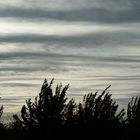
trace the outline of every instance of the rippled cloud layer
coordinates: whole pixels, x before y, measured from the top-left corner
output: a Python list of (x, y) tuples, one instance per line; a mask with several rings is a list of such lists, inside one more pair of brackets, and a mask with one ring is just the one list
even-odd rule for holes
[(140, 79), (140, 29), (140, 18), (139, 14), (140, 10), (140, 2), (137, 0), (117, 0), (119, 1), (111, 0), (38, 0), (6, 0), (4, 1), (0, 0), (0, 80), (0, 88), (1, 104), (4, 104), (6, 112), (19, 111), (21, 105), (25, 103), (25, 99), (34, 97), (38, 94), (44, 78), (55, 78), (57, 83), (61, 82), (65, 84), (70, 83), (69, 97), (74, 97), (80, 101), (82, 95), (92, 91), (102, 90), (110, 84), (112, 85), (111, 90), (113, 97), (119, 101), (123, 106), (129, 98), (135, 95), (139, 94), (140, 89), (139, 85)]

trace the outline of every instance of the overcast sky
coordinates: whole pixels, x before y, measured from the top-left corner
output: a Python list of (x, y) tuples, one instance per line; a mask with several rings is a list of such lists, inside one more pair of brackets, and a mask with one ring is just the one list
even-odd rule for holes
[(0, 0), (0, 79), (0, 95), (2, 98), (2, 104), (3, 104), (12, 111), (21, 106), (26, 98), (37, 96), (44, 78), (56, 78), (56, 84), (61, 82), (65, 84), (70, 83), (70, 87), (68, 95), (80, 99), (81, 95), (103, 89), (107, 86), (111, 84), (112, 86), (110, 90), (115, 99), (123, 100), (122, 105), (125, 100), (135, 95), (139, 94), (140, 89), (139, 85), (140, 81), (140, 18), (140, 0)]

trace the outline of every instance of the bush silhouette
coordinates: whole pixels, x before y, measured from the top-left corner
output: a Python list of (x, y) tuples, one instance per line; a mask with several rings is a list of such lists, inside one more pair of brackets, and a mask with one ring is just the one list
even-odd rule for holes
[(137, 126), (136, 125), (140, 127), (140, 97), (133, 97), (129, 103), (128, 104), (127, 114), (128, 118), (128, 122), (129, 124), (133, 125)]
[(53, 80), (48, 84), (47, 80), (45, 79), (38, 97), (36, 97), (34, 103), (30, 99), (26, 101), (26, 106), (24, 105), (21, 110), (21, 118), (16, 115), (13, 116), (15, 120), (14, 126), (23, 132), (28, 135), (28, 134), (36, 136), (36, 134), (40, 135), (50, 135), (52, 136), (57, 135), (62, 137), (64, 133), (68, 135), (72, 133), (73, 134), (76, 132), (75, 136), (80, 136), (82, 135), (87, 137), (91, 137), (93, 133), (100, 139), (99, 133), (105, 135), (103, 136), (109, 139), (116, 133), (120, 134), (121, 133), (123, 118), (125, 114), (123, 108), (119, 113), (118, 109), (118, 105), (112, 100), (111, 95), (107, 90), (108, 90), (110, 86), (105, 89), (99, 96), (97, 91), (95, 94), (91, 93), (83, 97), (83, 103), (76, 103), (74, 99), (68, 101), (66, 97), (66, 93), (68, 89), (69, 85), (62, 87), (62, 84), (57, 85), (54, 94), (52, 88)]
[[(2, 121), (0, 121), (0, 138), (3, 138), (5, 134), (4, 127), (5, 129), (4, 123), (3, 125)], [(0, 119), (1, 117), (2, 116), (4, 107), (2, 105), (0, 108)]]
[[(110, 138), (111, 140), (113, 136), (118, 133), (119, 135), (122, 131), (120, 130), (123, 128), (122, 126), (124, 119), (124, 117), (125, 113), (123, 108), (119, 113), (118, 109), (118, 105), (113, 100), (111, 97), (111, 94), (106, 90), (108, 90), (110, 86), (109, 86), (99, 95), (98, 96), (98, 92), (89, 94), (84, 96), (83, 98), (83, 102), (78, 104), (79, 105), (75, 105), (75, 101), (70, 104), (72, 109), (70, 110), (74, 110), (75, 107), (76, 112), (74, 113), (69, 113), (73, 115), (74, 114), (74, 118), (72, 122), (75, 123), (71, 125), (73, 125), (77, 124), (76, 130), (77, 129), (79, 129), (79, 135), (86, 134), (89, 138), (92, 137), (92, 136), (94, 132), (94, 138), (95, 136), (99, 139), (101, 139), (103, 135), (103, 137), (108, 139)], [(117, 139), (119, 137), (115, 137), (114, 140), (115, 138)]]
[[(80, 102), (79, 107), (79, 113), (82, 114), (80, 113), (84, 114), (82, 116), (88, 120), (86, 121), (90, 120), (91, 117), (92, 119), (98, 121), (96, 120), (105, 121), (116, 121), (116, 120), (118, 121), (123, 120), (123, 117), (125, 113), (124, 114), (124, 109), (122, 110), (118, 113), (117, 114), (118, 104), (116, 104), (111, 97), (111, 93), (110, 95), (108, 91), (107, 93), (107, 91), (110, 86), (108, 87), (97, 97), (97, 92), (94, 94), (90, 93), (92, 94), (85, 95), (83, 99), (83, 103), (81, 104)], [(80, 118), (81, 115), (79, 115)]]
[(16, 121), (15, 124), (16, 127), (22, 127), (26, 130), (32, 131), (34, 130), (38, 130), (42, 133), (44, 131), (48, 133), (49, 134), (51, 134), (52, 130), (54, 133), (55, 129), (56, 129), (60, 128), (64, 122), (64, 117), (63, 117), (65, 110), (67, 98), (66, 97), (66, 92), (69, 86), (70, 85), (66, 85), (63, 89), (62, 86), (62, 84), (56, 86), (55, 93), (53, 93), (52, 88), (53, 80), (48, 84), (47, 80), (45, 79), (41, 89), (41, 92), (39, 93), (39, 97), (36, 97), (34, 102), (30, 101), (32, 100), (30, 99), (26, 101), (26, 106), (24, 105), (21, 110), (21, 117), (19, 117), (16, 115), (13, 116)]
[[(94, 93), (90, 93), (84, 96), (82, 101), (78, 103), (73, 99), (67, 99), (66, 95), (69, 85), (64, 86), (64, 87), (60, 84), (56, 86), (55, 90), (52, 91), (53, 79), (49, 82), (45, 79), (41, 88), (39, 95), (33, 100), (30, 99), (26, 100), (26, 105), (23, 105), (20, 115), (13, 115), (14, 121), (10, 123), (8, 128), (4, 123), (0, 122), (0, 137), (4, 139), (12, 139), (16, 140), (20, 139), (22, 140), (44, 138), (42, 137), (54, 139), (53, 138), (61, 139), (69, 137), (69, 139), (79, 139), (81, 137), (87, 139), (96, 139), (101, 140), (105, 139), (110, 140), (130, 140), (139, 138), (140, 124), (140, 96), (133, 97), (128, 104), (127, 111), (118, 109), (119, 105), (112, 99), (112, 95), (108, 92), (110, 85), (104, 90), (100, 93), (96, 92)], [(3, 105), (0, 108), (0, 117), (2, 116), (3, 110)]]
[(139, 137), (140, 125), (140, 97), (138, 96), (136, 97), (132, 97), (131, 101), (128, 103), (127, 114), (127, 134), (126, 134), (128, 138), (126, 139), (135, 139)]

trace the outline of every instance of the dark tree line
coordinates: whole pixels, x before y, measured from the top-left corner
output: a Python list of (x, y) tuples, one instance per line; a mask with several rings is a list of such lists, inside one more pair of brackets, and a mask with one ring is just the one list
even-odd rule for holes
[[(13, 115), (14, 120), (8, 126), (0, 122), (0, 137), (6, 139), (13, 139), (17, 140), (19, 139), (23, 140), (30, 139), (47, 139), (51, 138), (51, 139), (55, 138), (60, 139), (66, 138), (73, 139), (77, 139), (81, 138), (97, 140), (103, 139), (114, 140), (128, 140), (135, 139), (139, 138), (140, 124), (140, 97), (133, 97), (131, 101), (128, 103), (128, 107), (126, 111), (123, 109), (119, 111), (118, 109), (119, 105), (113, 100), (111, 94), (108, 92), (109, 86), (100, 94), (98, 92), (94, 93), (90, 93), (84, 96), (82, 102), (78, 103), (73, 99), (67, 99), (66, 95), (69, 85), (64, 86), (63, 88), (62, 84), (56, 86), (55, 91), (52, 90), (53, 79), (49, 84), (46, 79), (45, 79), (38, 97), (37, 96), (33, 102), (31, 99), (26, 100), (26, 105), (23, 105), (20, 116), (16, 115)], [(3, 109), (3, 105), (0, 109), (0, 116), (2, 115)]]

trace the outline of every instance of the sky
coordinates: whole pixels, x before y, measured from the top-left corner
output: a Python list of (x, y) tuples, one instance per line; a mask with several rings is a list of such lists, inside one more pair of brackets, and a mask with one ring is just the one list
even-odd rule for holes
[(106, 87), (111, 84), (110, 92), (113, 96), (120, 104), (122, 106), (126, 105), (132, 96), (139, 95), (140, 87), (140, 36), (140, 0), (58, 0), (0, 0), (0, 80), (0, 90), (1, 104), (5, 106), (4, 110), (6, 113), (13, 112), (18, 112), (23, 104), (25, 104), (25, 99), (32, 98), (38, 95), (42, 84), (45, 77), (49, 80), (53, 78), (55, 79), (54, 84), (62, 83), (64, 85), (70, 83), (68, 94), (69, 99), (73, 97), (80, 101), (83, 95), (88, 93), (97, 91), (101, 92)]

